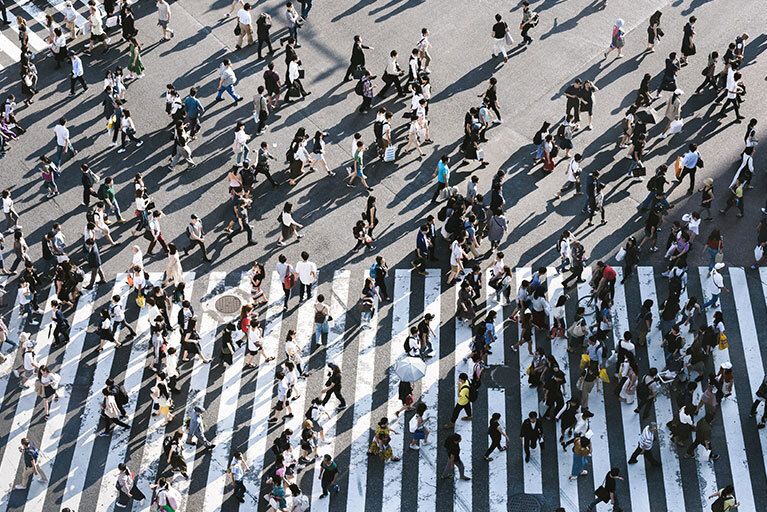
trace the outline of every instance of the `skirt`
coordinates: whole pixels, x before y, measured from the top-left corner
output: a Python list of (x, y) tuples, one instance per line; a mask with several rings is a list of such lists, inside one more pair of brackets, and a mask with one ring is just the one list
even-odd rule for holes
[(550, 172), (554, 170), (555, 164), (554, 160), (551, 156), (549, 152), (548, 156), (544, 151), (543, 159), (544, 157), (544, 170)]
[(283, 224), (282, 225), (282, 230), (281, 232), (283, 239), (287, 239), (291, 237), (294, 234), (295, 230), (295, 226), (293, 225), (287, 226)]
[(290, 179), (294, 179), (301, 176), (303, 173), (303, 163), (300, 159), (296, 159), (291, 162), (289, 167), (290, 173)]
[(43, 386), (43, 394), (44, 398), (51, 398), (56, 393), (56, 389), (55, 389), (51, 386)]

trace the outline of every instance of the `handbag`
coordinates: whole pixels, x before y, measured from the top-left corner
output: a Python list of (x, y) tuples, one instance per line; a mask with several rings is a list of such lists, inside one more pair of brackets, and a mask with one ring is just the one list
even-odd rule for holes
[(117, 26), (118, 22), (118, 18), (119, 19), (117, 15), (115, 15), (106, 18), (105, 23), (106, 27), (111, 28)]
[(680, 177), (682, 169), (681, 168), (681, 156), (678, 156), (675, 161), (675, 177), (678, 179)]
[(305, 71), (303, 67), (299, 67), (298, 70), (299, 75), (299, 79), (304, 79), (305, 77)]
[(510, 33), (507, 31), (505, 35), (505, 44), (509, 45), (509, 46), (513, 45), (513, 39)]
[(622, 248), (617, 252), (616, 257), (616, 261), (621, 262), (624, 260), (626, 253), (626, 251), (624, 247), (620, 247)]
[(477, 155), (477, 160), (484, 160), (485, 154), (484, 155), (484, 150), (480, 149), (476, 151)]
[(582, 354), (579, 366), (581, 370), (585, 370), (589, 365), (591, 361), (591, 360), (588, 354)]
[(384, 156), (384, 162), (391, 162), (395, 160), (395, 155), (396, 151), (394, 147), (392, 146), (388, 146), (385, 151)]
[(241, 33), (241, 29), (238, 21), (234, 29), (234, 35), (239, 36)]
[(145, 297), (142, 295), (138, 295), (136, 298), (136, 303), (138, 307), (142, 309), (144, 308), (146, 304)]
[(728, 348), (728, 340), (726, 334), (722, 333), (719, 336), (719, 341), (718, 348), (720, 351)]
[(602, 368), (599, 373), (599, 377), (602, 381), (606, 383), (610, 383), (610, 379), (608, 374), (606, 368)]
[(680, 133), (684, 125), (684, 121), (682, 119), (678, 119), (671, 122), (668, 134), (673, 134)]

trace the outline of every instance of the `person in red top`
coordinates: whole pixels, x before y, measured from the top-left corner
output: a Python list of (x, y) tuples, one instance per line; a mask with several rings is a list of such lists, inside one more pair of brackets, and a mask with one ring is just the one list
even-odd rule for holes
[(602, 261), (598, 261), (596, 264), (596, 270), (590, 282), (594, 294), (600, 297), (602, 293), (606, 294), (608, 299), (613, 300), (615, 283), (617, 275), (614, 269)]

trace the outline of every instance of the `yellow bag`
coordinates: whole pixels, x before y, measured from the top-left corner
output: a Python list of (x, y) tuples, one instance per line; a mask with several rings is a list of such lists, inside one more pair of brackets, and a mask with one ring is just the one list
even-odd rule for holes
[(682, 171), (681, 160), (681, 156), (676, 157), (675, 166), (675, 177), (678, 179), (680, 176)]
[(610, 379), (606, 369), (602, 368), (599, 373), (599, 377), (602, 381), (606, 383), (610, 383)]
[(589, 365), (591, 360), (588, 354), (582, 354), (580, 364), (580, 368), (581, 370), (585, 370)]
[(532, 364), (531, 364), (527, 367), (526, 372), (526, 374), (529, 376), (531, 374), (532, 368)]
[(145, 297), (142, 295), (138, 295), (136, 298), (136, 303), (139, 308), (141, 308), (145, 307), (146, 301), (145, 302)]
[(719, 337), (719, 342), (718, 349), (720, 350), (724, 350), (728, 348), (728, 342), (726, 334), (722, 333)]
[(117, 121), (116, 118), (117, 117), (113, 115), (109, 120), (107, 126), (108, 130), (111, 131), (115, 125)]

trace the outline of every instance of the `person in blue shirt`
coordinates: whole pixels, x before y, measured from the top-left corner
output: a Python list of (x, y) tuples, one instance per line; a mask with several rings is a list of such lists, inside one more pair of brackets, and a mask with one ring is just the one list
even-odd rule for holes
[(448, 156), (443, 154), (432, 177), (437, 177), (438, 183), (437, 189), (436, 189), (432, 198), (432, 202), (437, 202), (441, 191), (448, 186), (450, 171), (448, 164)]
[(191, 87), (188, 97), (183, 100), (184, 108), (190, 127), (190, 136), (194, 139), (200, 128), (200, 118), (204, 113), (204, 108), (200, 102), (196, 97), (197, 93), (197, 87)]
[(428, 226), (425, 224), (421, 226), (417, 235), (417, 240), (415, 258), (412, 264), (417, 268), (417, 272), (422, 275), (426, 275), (427, 273), (425, 269), (426, 259), (429, 253)]

